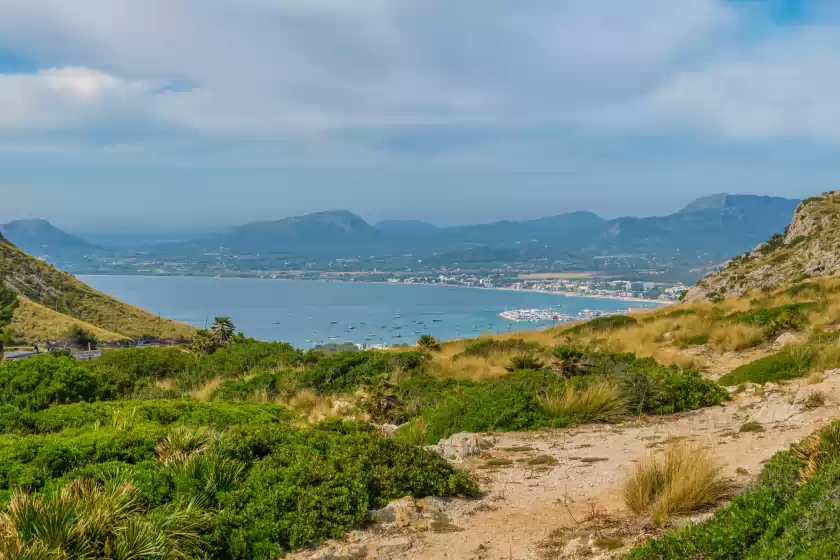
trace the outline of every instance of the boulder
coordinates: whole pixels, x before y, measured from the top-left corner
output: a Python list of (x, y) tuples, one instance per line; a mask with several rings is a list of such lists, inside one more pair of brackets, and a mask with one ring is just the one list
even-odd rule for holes
[(436, 452), (445, 458), (454, 461), (461, 461), (471, 456), (477, 455), (488, 449), (492, 448), (494, 444), (489, 440), (472, 433), (466, 432), (462, 432), (440, 441), (436, 446), (429, 446), (429, 449)]
[(380, 524), (397, 528), (408, 528), (414, 531), (423, 532), (446, 532), (460, 530), (452, 524), (443, 509), (443, 502), (435, 498), (425, 498), (421, 500), (416, 500), (411, 497), (405, 497), (391, 502), (385, 507), (369, 514), (373, 521)]
[(802, 336), (795, 333), (789, 332), (785, 332), (776, 338), (774, 342), (775, 346), (783, 346), (800, 343), (804, 340)]

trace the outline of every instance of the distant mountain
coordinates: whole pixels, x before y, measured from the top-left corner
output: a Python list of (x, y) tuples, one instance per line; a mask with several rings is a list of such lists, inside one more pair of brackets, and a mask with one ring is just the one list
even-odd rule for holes
[(54, 260), (61, 260), (80, 257), (95, 252), (98, 247), (65, 232), (55, 227), (47, 221), (42, 219), (32, 219), (14, 221), (0, 226), (0, 232), (10, 241), (25, 252), (38, 256), (44, 256)]
[(391, 234), (419, 234), (439, 232), (441, 228), (430, 223), (417, 220), (385, 220), (377, 223), (375, 227), (381, 232)]
[[(249, 223), (235, 228), (211, 241), (235, 252), (290, 255), (298, 257), (353, 256), (361, 254), (412, 253), (429, 263), (469, 255), (469, 261), (480, 260), (480, 255), (493, 255), (496, 262), (503, 255), (532, 259), (553, 258), (564, 251), (583, 256), (615, 253), (657, 255), (667, 258), (675, 255), (706, 264), (720, 261), (752, 247), (788, 223), (798, 201), (774, 197), (720, 194), (693, 201), (680, 211), (666, 216), (640, 218), (628, 217), (607, 220), (591, 212), (577, 211), (533, 220), (496, 222), (484, 224), (439, 228), (425, 222), (413, 221), (388, 221), (372, 226), (356, 215), (346, 210), (322, 212), (278, 220)], [(502, 252), (474, 250), (480, 247), (506, 250)]]
[(499, 243), (504, 245), (532, 241), (538, 241), (549, 244), (567, 246), (574, 245), (575, 240), (593, 238), (605, 223), (605, 219), (593, 213), (578, 211), (533, 220), (517, 221), (503, 221), (486, 224), (452, 227), (441, 230), (441, 235), (453, 240), (468, 243)]
[(351, 248), (359, 248), (374, 244), (382, 238), (383, 233), (356, 215), (346, 210), (335, 210), (316, 213), (273, 221), (254, 222), (239, 226), (218, 238), (219, 242), (227, 248), (249, 252), (303, 253), (308, 252), (328, 253)]
[(643, 218), (626, 217), (612, 220), (606, 224), (596, 246), (600, 248), (624, 251), (691, 251), (710, 259), (724, 259), (749, 249), (772, 234), (781, 231), (789, 222), (800, 200), (763, 196), (722, 194), (702, 198), (694, 201), (678, 212), (667, 216)]
[(840, 257), (836, 248), (840, 245), (840, 191), (834, 191), (802, 201), (797, 208), (789, 225), (777, 230), (780, 234), (774, 235), (745, 254), (733, 257), (724, 269), (708, 276), (686, 294), (687, 301), (741, 296), (753, 290), (772, 290), (778, 286), (812, 277), (829, 276), (840, 276)]

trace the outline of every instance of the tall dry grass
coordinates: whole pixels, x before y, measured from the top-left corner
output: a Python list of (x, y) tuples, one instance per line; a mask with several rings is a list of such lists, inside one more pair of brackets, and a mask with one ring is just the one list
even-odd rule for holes
[(567, 383), (563, 391), (542, 396), (538, 400), (538, 404), (545, 414), (554, 418), (565, 418), (579, 423), (616, 422), (628, 416), (629, 412), (629, 405), (626, 398), (619, 387), (606, 381), (602, 381), (583, 388), (576, 388)]
[(816, 372), (822, 372), (833, 369), (840, 368), (840, 340), (823, 346), (817, 350), (817, 354), (812, 367)]
[(224, 380), (220, 376), (212, 379), (199, 388), (189, 392), (190, 397), (201, 402), (209, 402), (214, 399), (218, 388)]
[(764, 333), (761, 328), (751, 325), (732, 323), (726, 323), (718, 326), (713, 329), (709, 337), (709, 342), (716, 348), (725, 352), (737, 351), (755, 347), (764, 342)]
[(307, 422), (314, 423), (333, 418), (342, 418), (349, 419), (363, 417), (356, 405), (354, 396), (344, 395), (340, 401), (331, 395), (322, 395), (310, 389), (300, 389), (286, 399), (274, 399), (274, 403), (291, 409)]
[(627, 475), (622, 486), (623, 503), (636, 514), (650, 514), (655, 525), (663, 525), (671, 516), (689, 514), (713, 505), (728, 496), (731, 490), (730, 482), (723, 476), (723, 468), (710, 452), (695, 443), (681, 442), (668, 446), (661, 456), (649, 456), (633, 468)]

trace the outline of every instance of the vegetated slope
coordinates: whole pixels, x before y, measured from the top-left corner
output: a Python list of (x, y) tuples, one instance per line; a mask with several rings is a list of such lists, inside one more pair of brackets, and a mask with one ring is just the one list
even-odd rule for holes
[(93, 253), (99, 248), (77, 237), (67, 233), (55, 227), (47, 221), (42, 219), (32, 219), (30, 220), (18, 220), (0, 226), (0, 230), (8, 240), (24, 251), (37, 256), (46, 256), (52, 259), (57, 259), (77, 257)]
[(71, 328), (79, 327), (95, 335), (98, 340), (104, 342), (118, 342), (129, 338), (75, 318), (55, 311), (26, 298), (20, 298), (19, 306), (14, 315), (10, 327), (17, 337), (24, 343), (35, 343), (51, 340), (59, 340), (65, 337)]
[(810, 277), (835, 276), (840, 272), (840, 228), (840, 192), (834, 191), (803, 201), (797, 208), (792, 221), (783, 234), (777, 234), (751, 251), (730, 261), (724, 269), (707, 277), (685, 295), (687, 301), (741, 296), (752, 290), (769, 290), (786, 283), (801, 281)]
[[(188, 338), (197, 330), (190, 326), (163, 319), (117, 300), (93, 289), (68, 274), (62, 272), (48, 264), (32, 257), (0, 237), (0, 278), (23, 297), (66, 316), (83, 321), (115, 334), (130, 337), (150, 335), (154, 337), (180, 339)], [(16, 313), (25, 313), (33, 307), (23, 305)], [(20, 332), (24, 338), (31, 338), (32, 333)]]

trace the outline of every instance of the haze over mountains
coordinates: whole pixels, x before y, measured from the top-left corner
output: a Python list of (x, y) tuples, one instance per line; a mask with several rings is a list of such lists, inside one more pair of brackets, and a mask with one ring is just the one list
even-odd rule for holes
[[(473, 263), (497, 263), (527, 261), (575, 262), (607, 255), (641, 255), (662, 261), (678, 260), (685, 266), (720, 262), (745, 251), (786, 228), (799, 200), (765, 196), (718, 194), (695, 200), (677, 212), (666, 216), (605, 219), (591, 212), (577, 211), (533, 220), (500, 222), (452, 227), (438, 227), (421, 221), (407, 220), (383, 221), (374, 226), (348, 210), (333, 210), (275, 220), (247, 223), (220, 233), (185, 242), (140, 245), (133, 249), (171, 259), (186, 259), (222, 248), (225, 253), (258, 256), (266, 269), (279, 266), (277, 262), (357, 258), (378, 255), (403, 255), (437, 266), (462, 266)], [(107, 256), (118, 251), (97, 246), (55, 228), (43, 219), (8, 223), (0, 229), (11, 241), (28, 252), (55, 262), (69, 261), (77, 263), (86, 255)]]

